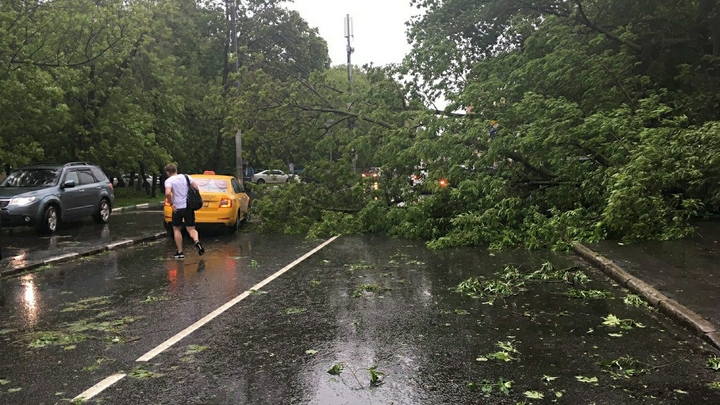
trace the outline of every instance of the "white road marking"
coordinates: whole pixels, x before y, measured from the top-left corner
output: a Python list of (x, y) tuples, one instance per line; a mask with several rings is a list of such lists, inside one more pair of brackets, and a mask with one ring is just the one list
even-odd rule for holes
[(336, 239), (339, 236), (334, 236), (317, 247), (286, 266), (257, 284), (207, 315), (194, 323), (148, 352), (136, 360), (138, 362), (147, 362), (176, 343), (189, 335), (248, 296), (254, 290), (258, 290), (306, 259)]
[(79, 400), (86, 401), (92, 398), (101, 392), (126, 376), (126, 374), (115, 374), (106, 378), (87, 390), (75, 397), (73, 401)]
[[(246, 297), (254, 290), (258, 290), (306, 259), (336, 239), (339, 236), (334, 236), (317, 247), (299, 258), (235, 298), (212, 312), (147, 353), (136, 360), (139, 362), (146, 362), (190, 334)], [(81, 400), (86, 401), (92, 398), (126, 376), (126, 374), (115, 374), (106, 378), (92, 387), (75, 397), (73, 400)]]

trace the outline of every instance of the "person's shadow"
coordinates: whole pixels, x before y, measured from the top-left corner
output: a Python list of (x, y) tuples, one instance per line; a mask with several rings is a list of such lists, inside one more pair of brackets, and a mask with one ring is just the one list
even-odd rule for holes
[(205, 263), (204, 259), (200, 259), (199, 263), (198, 264), (197, 272), (199, 273), (205, 270)]

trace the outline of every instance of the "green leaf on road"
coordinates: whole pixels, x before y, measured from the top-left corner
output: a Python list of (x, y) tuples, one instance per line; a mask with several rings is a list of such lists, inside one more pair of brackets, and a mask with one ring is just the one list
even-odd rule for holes
[(290, 307), (292, 308), (286, 308), (282, 310), (282, 313), (288, 315), (301, 313), (306, 311), (306, 309), (302, 308), (294, 308)]
[(542, 375), (544, 376), (541, 379), (541, 381), (546, 383), (557, 379), (560, 377), (554, 377), (546, 375)]
[(163, 374), (159, 374), (145, 369), (141, 366), (140, 367), (136, 367), (129, 375), (129, 377), (137, 379), (143, 379), (160, 377)]
[(611, 314), (604, 318), (604, 320), (603, 324), (607, 326), (618, 326), (621, 324), (621, 320), (617, 317)]
[(706, 361), (706, 367), (715, 371), (716, 371), (720, 370), (720, 357), (716, 356), (710, 356)]
[(187, 350), (185, 351), (184, 355), (191, 355), (199, 353), (208, 349), (208, 346), (194, 345), (189, 345)]
[(527, 398), (532, 399), (542, 399), (544, 398), (544, 394), (540, 392), (536, 391), (525, 391), (524, 394)]
[(338, 363), (334, 365), (328, 371), (329, 374), (334, 375), (340, 375), (342, 372), (344, 368), (344, 366), (342, 363)]
[(370, 384), (373, 385), (378, 385), (382, 383), (382, 378), (383, 378), (385, 374), (377, 369), (377, 366), (373, 366), (368, 369), (368, 371), (370, 374)]
[(250, 294), (253, 295), (261, 295), (268, 294), (268, 292), (263, 290), (250, 290)]

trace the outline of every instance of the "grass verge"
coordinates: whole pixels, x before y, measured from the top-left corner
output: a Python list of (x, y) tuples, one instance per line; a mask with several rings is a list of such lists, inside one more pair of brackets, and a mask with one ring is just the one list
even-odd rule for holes
[(160, 189), (156, 190), (156, 197), (152, 197), (143, 189), (136, 191), (134, 187), (119, 187), (114, 189), (115, 199), (115, 207), (122, 207), (138, 205), (138, 204), (162, 202), (164, 200), (164, 196)]

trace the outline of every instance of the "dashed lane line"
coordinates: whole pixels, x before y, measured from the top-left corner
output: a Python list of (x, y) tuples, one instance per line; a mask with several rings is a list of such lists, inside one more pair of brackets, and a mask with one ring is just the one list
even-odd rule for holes
[[(138, 362), (147, 362), (206, 324), (213, 319), (229, 309), (248, 296), (254, 291), (258, 290), (288, 271), (332, 242), (339, 237), (334, 236), (270, 276), (255, 285), (249, 289), (194, 323), (175, 335), (146, 353), (136, 360)], [(87, 401), (126, 376), (126, 374), (114, 374), (101, 381), (94, 386), (75, 397), (74, 399)]]
[(87, 390), (75, 397), (72, 401), (86, 401), (92, 398), (101, 392), (126, 376), (126, 374), (115, 374), (106, 378)]
[(314, 249), (302, 256), (267, 278), (257, 284), (225, 304), (204, 317), (169, 339), (162, 343), (139, 358), (135, 361), (142, 362), (147, 362), (165, 350), (195, 331), (245, 298), (254, 290), (258, 290), (281, 275), (288, 271), (336, 239), (338, 235), (329, 239)]

